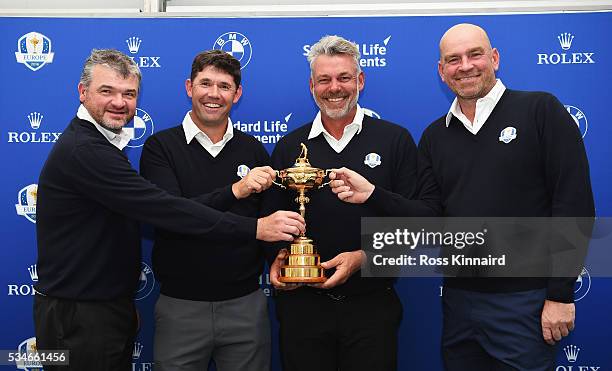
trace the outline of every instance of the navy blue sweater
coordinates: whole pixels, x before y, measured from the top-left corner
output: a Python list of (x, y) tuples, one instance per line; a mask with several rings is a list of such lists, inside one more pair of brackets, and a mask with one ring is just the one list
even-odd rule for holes
[(137, 286), (140, 269), (140, 232), (139, 221), (183, 233), (197, 234), (246, 240), (254, 239), (256, 234), (256, 219), (218, 211), (191, 200), (173, 196), (141, 177), (131, 166), (125, 154), (114, 146), (89, 122), (74, 118), (53, 147), (42, 170), (38, 184), (37, 215), (38, 268), (39, 280), (36, 286), (38, 291), (50, 296), (81, 300), (106, 300), (124, 297), (132, 297)]
[[(273, 151), (272, 160), (274, 169), (283, 169), (293, 166), (296, 158), (300, 155), (302, 141), (308, 148), (308, 157), (312, 166), (325, 169), (344, 167), (352, 169), (363, 175), (373, 183), (405, 199), (413, 197), (416, 190), (416, 169), (417, 151), (413, 139), (407, 130), (395, 124), (365, 116), (361, 132), (355, 135), (348, 144), (340, 153), (336, 153), (327, 142), (322, 134), (312, 139), (307, 139), (313, 123), (307, 124), (293, 131), (280, 140)], [(342, 202), (328, 187), (306, 193), (310, 200), (306, 207), (307, 236), (313, 239), (323, 262), (343, 252), (359, 250), (361, 246), (361, 217), (385, 216), (384, 207), (376, 203), (354, 204)], [(363, 293), (394, 284), (393, 280), (385, 278), (363, 278), (358, 271), (345, 283), (331, 291), (343, 295), (349, 295)], [(264, 194), (264, 210), (267, 212), (278, 209), (297, 210), (299, 206), (293, 201), (296, 196), (295, 192), (286, 190), (272, 189)], [(372, 167), (368, 166), (364, 160), (370, 152), (380, 155), (380, 165)], [(288, 247), (288, 243), (278, 243), (275, 248)], [(267, 253), (278, 251), (271, 249)]]
[[(242, 216), (258, 217), (261, 195), (255, 194), (237, 201), (231, 190), (231, 185), (240, 180), (237, 169), (241, 165), (246, 165), (249, 169), (270, 164), (269, 156), (262, 144), (253, 137), (235, 129), (233, 137), (216, 157), (211, 156), (194, 138), (188, 145), (181, 125), (160, 132), (150, 137), (145, 143), (141, 157), (140, 170), (143, 176), (174, 195), (188, 198), (221, 211), (229, 211)], [(246, 241), (238, 238), (216, 238), (212, 236), (196, 236), (173, 232), (162, 228), (156, 228), (153, 255), (154, 270), (162, 294), (180, 299), (212, 301), (225, 300), (245, 295), (258, 289), (264, 260), (261, 247), (254, 238)]]

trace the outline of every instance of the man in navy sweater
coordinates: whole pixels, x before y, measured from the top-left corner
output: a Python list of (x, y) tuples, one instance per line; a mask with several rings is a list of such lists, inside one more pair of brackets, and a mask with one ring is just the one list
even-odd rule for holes
[[(443, 216), (456, 217), (594, 217), (594, 205), (587, 158), (580, 133), (573, 120), (560, 102), (551, 94), (540, 92), (524, 92), (507, 89), (494, 75), (499, 66), (499, 51), (492, 47), (484, 30), (472, 24), (459, 24), (449, 29), (440, 40), (439, 76), (456, 95), (449, 111), (426, 129), (419, 143), (419, 183), (421, 200), (439, 200)], [(444, 282), (443, 307), (444, 318), (442, 343), (445, 365), (448, 370), (552, 370), (555, 358), (555, 345), (574, 328), (575, 309), (573, 294), (575, 278), (471, 278), (446, 278)], [(409, 200), (383, 191), (352, 170), (340, 169), (331, 185), (340, 198), (350, 202), (361, 203), (376, 198), (389, 207), (389, 212), (394, 215), (418, 216), (414, 205), (422, 201)]]
[[(219, 239), (214, 236), (191, 236), (156, 227), (152, 261), (161, 292), (155, 308), (156, 323), (154, 349), (155, 366), (157, 370), (206, 370), (211, 357), (219, 370), (265, 371), (270, 369), (271, 351), (270, 331), (266, 297), (259, 288), (259, 277), (262, 271), (264, 260), (263, 250), (254, 238), (246, 241), (234, 238)], [(219, 210), (250, 217), (259, 216), (260, 193), (269, 187), (276, 174), (269, 164), (269, 156), (262, 144), (253, 137), (234, 128), (229, 116), (232, 105), (240, 99), (242, 92), (240, 61), (219, 49), (199, 53), (193, 60), (190, 77), (186, 82), (186, 91), (192, 102), (192, 109), (185, 115), (181, 125), (160, 132), (150, 137), (145, 144), (141, 158), (140, 169), (143, 176), (174, 195), (190, 198)]]
[[(129, 57), (115, 50), (94, 50), (85, 63), (78, 87), (81, 104), (75, 117), (55, 144), (44, 165), (39, 180), (37, 206), (38, 280), (34, 302), (34, 319), (38, 350), (69, 350), (69, 366), (61, 370), (131, 370), (131, 357), (137, 326), (137, 317), (133, 300), (140, 270), (140, 221), (172, 231), (209, 237), (230, 239), (247, 243), (255, 238), (268, 241), (292, 240), (292, 235), (304, 230), (303, 220), (298, 213), (280, 212), (261, 219), (216, 210), (197, 201), (175, 196), (159, 188), (137, 174), (122, 151), (130, 139), (129, 134), (122, 128), (134, 117), (141, 76), (139, 69)], [(53, 371), (54, 366), (44, 366)]]
[[(310, 202), (307, 207), (308, 237), (313, 239), (329, 276), (326, 282), (317, 287), (304, 286), (296, 288), (278, 281), (279, 264), (284, 256), (284, 251), (273, 261), (270, 274), (272, 283), (279, 289), (276, 308), (280, 325), (280, 347), (284, 371), (314, 370), (323, 371), (395, 370), (397, 357), (397, 333), (403, 312), (401, 303), (395, 292), (393, 279), (373, 279), (361, 277), (359, 271), (363, 257), (360, 247), (360, 222), (362, 216), (385, 216), (378, 204), (352, 205), (340, 202), (328, 188), (309, 192)], [(416, 187), (416, 147), (410, 133), (400, 126), (364, 115), (364, 110), (357, 104), (359, 95), (364, 86), (364, 75), (359, 66), (360, 53), (356, 44), (337, 36), (326, 36), (312, 46), (308, 56), (311, 69), (310, 86), (313, 97), (320, 110), (313, 122), (298, 128), (281, 139), (272, 153), (273, 168), (280, 169), (291, 167), (301, 152), (300, 142), (307, 145), (309, 162), (314, 166), (327, 169), (345, 166), (357, 168), (384, 188), (408, 198), (412, 197)], [(271, 188), (264, 196), (264, 210), (296, 208), (293, 193)]]

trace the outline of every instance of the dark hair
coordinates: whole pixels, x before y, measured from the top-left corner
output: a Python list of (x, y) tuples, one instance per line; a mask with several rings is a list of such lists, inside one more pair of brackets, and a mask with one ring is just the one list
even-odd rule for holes
[(237, 88), (240, 86), (241, 80), (241, 69), (240, 62), (230, 54), (220, 50), (210, 50), (199, 53), (193, 60), (190, 79), (193, 81), (196, 78), (197, 74), (203, 70), (208, 66), (214, 67), (227, 73), (232, 76)]

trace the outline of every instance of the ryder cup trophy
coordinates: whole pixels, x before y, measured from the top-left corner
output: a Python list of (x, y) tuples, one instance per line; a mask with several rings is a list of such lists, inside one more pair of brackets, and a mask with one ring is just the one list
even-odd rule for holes
[[(317, 252), (314, 244), (312, 240), (301, 233), (299, 237), (295, 238), (291, 245), (289, 254), (281, 267), (279, 281), (286, 283), (321, 283), (326, 281), (323, 268), (320, 264), (320, 256)], [(309, 162), (307, 157), (308, 153), (307, 147), (301, 142), (302, 150), (293, 167), (275, 172), (280, 179), (280, 183), (274, 182), (278, 186), (296, 191), (298, 195), (295, 200), (300, 205), (299, 209), (301, 216), (305, 218), (305, 205), (309, 202), (309, 198), (305, 195), (308, 190), (321, 188), (330, 183), (323, 183), (323, 181), (330, 171), (312, 167)]]

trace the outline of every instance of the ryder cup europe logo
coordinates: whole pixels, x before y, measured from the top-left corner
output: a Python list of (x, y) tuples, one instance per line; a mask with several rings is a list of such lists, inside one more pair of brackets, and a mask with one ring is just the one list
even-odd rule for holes
[(43, 67), (47, 63), (52, 63), (53, 61), (54, 54), (51, 50), (51, 40), (43, 34), (36, 32), (31, 32), (19, 37), (17, 44), (17, 52), (15, 52), (17, 62), (23, 64), (32, 71), (36, 71)]
[(517, 132), (516, 128), (512, 127), (506, 127), (506, 128), (502, 130), (500, 134), (499, 141), (500, 141), (506, 144), (510, 143), (513, 140), (517, 137)]
[(246, 176), (250, 170), (249, 167), (243, 164), (242, 164), (237, 167), (237, 174), (240, 178), (244, 178), (244, 176)]
[(583, 268), (580, 274), (577, 278), (574, 290), (575, 301), (579, 301), (587, 295), (590, 289), (591, 285), (591, 278), (589, 273), (587, 269)]
[(226, 32), (217, 38), (213, 46), (213, 49), (224, 51), (236, 58), (241, 63), (241, 69), (245, 68), (248, 64), (252, 55), (252, 47), (250, 42), (247, 37), (240, 33), (236, 32)]
[(24, 217), (32, 223), (36, 223), (36, 214), (37, 192), (37, 184), (31, 184), (21, 189), (18, 193), (18, 203), (15, 205), (17, 214)]
[(380, 165), (381, 163), (381, 157), (379, 154), (375, 153), (370, 153), (365, 156), (364, 163), (365, 164), (371, 168), (373, 168)]
[(139, 279), (139, 284), (137, 289), (135, 293), (135, 300), (141, 300), (147, 297), (152, 291), (155, 284), (155, 280), (152, 269), (145, 263), (143, 261), (141, 264), (141, 271)]
[(568, 105), (564, 105), (566, 109), (571, 116), (578, 127), (580, 131), (583, 138), (584, 138), (587, 132), (588, 128), (588, 122), (586, 117), (584, 113), (578, 108), (574, 106)]
[(20, 370), (31, 371), (42, 370), (43, 368), (41, 361), (37, 359), (38, 353), (35, 336), (27, 339), (20, 343), (17, 349), (17, 352), (20, 356), (19, 360), (16, 360), (16, 368)]
[(143, 146), (146, 140), (149, 136), (153, 134), (154, 130), (154, 125), (153, 121), (151, 117), (147, 112), (140, 108), (136, 108), (136, 112), (134, 117), (132, 121), (125, 125), (123, 129), (130, 135), (130, 140), (126, 147), (135, 148)]

